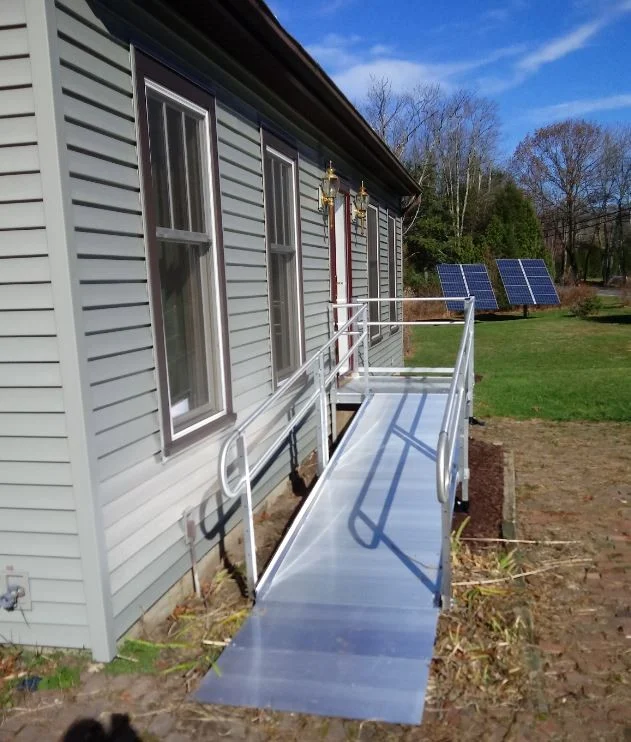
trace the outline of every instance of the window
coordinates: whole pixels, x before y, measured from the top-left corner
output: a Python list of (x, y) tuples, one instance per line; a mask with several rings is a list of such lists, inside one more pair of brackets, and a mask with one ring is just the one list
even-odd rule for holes
[[(379, 298), (380, 292), (379, 242), (378, 221), (378, 209), (369, 205), (367, 217), (367, 242), (368, 264), (368, 298)], [(369, 322), (380, 322), (380, 306), (379, 302), (369, 302)], [(380, 326), (376, 325), (371, 325), (369, 334), (372, 341), (379, 339), (381, 335)]]
[[(397, 294), (397, 279), (396, 228), (396, 222), (394, 218), (390, 216), (388, 218), (388, 254), (389, 276), (389, 298), (396, 298)], [(390, 302), (389, 306), (390, 310), (390, 322), (396, 322), (398, 315), (398, 306), (396, 302)], [(398, 326), (391, 327), (391, 331), (396, 331)]]
[(230, 413), (230, 394), (226, 372), (228, 356), (225, 334), (225, 306), (223, 265), (213, 200), (217, 182), (216, 161), (211, 152), (214, 135), (214, 102), (211, 96), (137, 53), (139, 125), (143, 159), (143, 192), (145, 205), (152, 299), (165, 451), (166, 455), (180, 442), (208, 432), (209, 427)]
[(302, 292), (300, 251), (297, 218), (298, 211), (297, 198), (297, 153), (268, 133), (263, 134), (264, 161), (264, 182), (270, 316), (274, 378), (276, 384), (282, 381), (299, 367), (303, 359)]

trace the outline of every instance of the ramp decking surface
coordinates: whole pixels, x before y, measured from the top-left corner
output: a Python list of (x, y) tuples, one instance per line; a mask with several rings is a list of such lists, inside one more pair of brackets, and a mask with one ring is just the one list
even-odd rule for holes
[(200, 702), (255, 707), (340, 717), (420, 724), (438, 617), (437, 599), (441, 552), (441, 509), (436, 496), (436, 447), (446, 401), (446, 393), (377, 393), (364, 401), (344, 438), (309, 497), (300, 523), (286, 543), (260, 590), (250, 617), (218, 660), (219, 675), (211, 669), (194, 697)]

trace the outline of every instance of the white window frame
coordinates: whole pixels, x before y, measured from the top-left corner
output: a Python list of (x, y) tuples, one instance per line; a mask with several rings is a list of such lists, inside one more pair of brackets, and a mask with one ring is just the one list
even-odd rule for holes
[(267, 153), (287, 164), (291, 167), (291, 191), (293, 206), (294, 248), (292, 252), (294, 256), (294, 278), (297, 304), (296, 311), (298, 354), (298, 361), (296, 366), (283, 376), (279, 378), (276, 366), (272, 320), (272, 297), (269, 283), (270, 269), (270, 256), (272, 252), (287, 254), (291, 251), (272, 248), (268, 236), (266, 222), (266, 266), (268, 277), (268, 305), (270, 332), (270, 350), (274, 388), (282, 386), (305, 361), (304, 300), (302, 286), (302, 259), (300, 239), (299, 206), (296, 182), (298, 178), (298, 151), (295, 152), (295, 159), (282, 152), (266, 139), (274, 137), (262, 129), (261, 134), (261, 145), (263, 161), (263, 183), (264, 217), (267, 221), (267, 214), (265, 178), (265, 158)]
[[(161, 239), (191, 243), (208, 244), (209, 249), (204, 276), (208, 276), (208, 283), (201, 287), (208, 303), (203, 329), (206, 349), (211, 350), (215, 360), (206, 359), (207, 369), (212, 376), (217, 397), (214, 401), (217, 410), (176, 432), (173, 419), (164, 322), (162, 316), (157, 321), (157, 313), (163, 311), (161, 303), (157, 306), (154, 297), (156, 292), (162, 292), (160, 278), (150, 272), (150, 296), (149, 306), (156, 361), (163, 458), (210, 433), (224, 420), (233, 419), (229, 362), (226, 343), (227, 323), (226, 300), (221, 280), (224, 273), (220, 252), (223, 248), (218, 224), (219, 194), (215, 186), (216, 163), (213, 158), (212, 133), (214, 129), (214, 105), (207, 107), (202, 106), (152, 78), (150, 72), (143, 68), (142, 79), (138, 79), (135, 64), (134, 73), (138, 90), (142, 90), (144, 111), (146, 111), (148, 94), (153, 93), (193, 116), (200, 122), (200, 171), (202, 176), (204, 219), (208, 230), (203, 233), (159, 227), (148, 223), (147, 204), (153, 197), (154, 182), (145, 174), (151, 170), (150, 162), (142, 163), (141, 190), (145, 235), (153, 233), (147, 245), (150, 263), (156, 259), (157, 242)], [(143, 56), (143, 66), (150, 65), (158, 71), (157, 77), (180, 78), (157, 62)], [(146, 137), (147, 153), (149, 132), (148, 121), (144, 120), (142, 138)], [(198, 89), (191, 82), (181, 79), (182, 86)], [(160, 343), (155, 342), (159, 330), (164, 334)], [(200, 89), (199, 94), (210, 99), (210, 94)], [(134, 49), (134, 57), (136, 64), (139, 53)], [(167, 144), (166, 154), (168, 159), (169, 153)], [(139, 127), (138, 108), (136, 112)], [(151, 284), (157, 280), (157, 287)]]

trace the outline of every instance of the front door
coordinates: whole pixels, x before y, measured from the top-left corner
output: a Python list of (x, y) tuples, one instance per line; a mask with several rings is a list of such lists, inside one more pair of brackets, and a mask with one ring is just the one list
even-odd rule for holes
[[(349, 233), (348, 229), (349, 213), (347, 193), (339, 193), (336, 197), (334, 207), (334, 258), (335, 262), (334, 269), (334, 303), (350, 303), (351, 299), (349, 267), (348, 252), (349, 246), (348, 241)], [(351, 346), (351, 339), (344, 335), (338, 340), (338, 359), (341, 360), (349, 350)], [(351, 316), (351, 310), (347, 308), (342, 308), (337, 311), (337, 328), (341, 327)], [(351, 369), (351, 358), (344, 362), (339, 371), (340, 375)]]

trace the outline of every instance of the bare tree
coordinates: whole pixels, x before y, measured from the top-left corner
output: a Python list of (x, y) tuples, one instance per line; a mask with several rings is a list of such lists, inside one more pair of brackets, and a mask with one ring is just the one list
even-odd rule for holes
[(375, 131), (384, 141), (399, 159), (408, 160), (411, 151), (418, 137), (434, 116), (440, 97), (439, 85), (418, 85), (412, 90), (400, 93), (394, 92), (390, 79), (372, 77), (363, 110), (364, 116)]
[(602, 133), (600, 127), (586, 121), (568, 120), (538, 129), (533, 135), (528, 135), (518, 146), (512, 160), (513, 171), (518, 181), (531, 196), (541, 214), (548, 210), (560, 209), (567, 227), (563, 240), (566, 257), (575, 280), (579, 277), (576, 246), (576, 239), (580, 215), (585, 212), (593, 186), (598, 166)]
[(437, 161), (442, 182), (448, 202), (456, 245), (460, 244), (463, 235), (472, 189), (476, 188), (480, 191), (484, 181), (490, 186), (490, 176), (499, 130), (499, 121), (496, 104), (486, 99), (477, 97), (467, 92), (460, 92), (451, 97), (448, 106), (450, 113), (441, 129), (437, 138)]
[(627, 276), (626, 253), (624, 238), (623, 209), (628, 213), (631, 202), (631, 127), (625, 126), (614, 129), (612, 135), (616, 145), (617, 159), (617, 164), (613, 181), (613, 199), (615, 203), (616, 213), (614, 236), (614, 244), (617, 252), (620, 271), (625, 281)]

